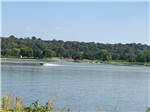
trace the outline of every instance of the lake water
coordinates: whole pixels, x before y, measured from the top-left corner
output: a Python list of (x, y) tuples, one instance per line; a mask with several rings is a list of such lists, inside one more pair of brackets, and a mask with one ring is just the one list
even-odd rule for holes
[[(48, 99), (53, 101), (55, 107), (59, 110), (65, 110), (65, 111), (69, 108), (71, 112), (145, 112), (146, 106), (150, 104), (150, 95), (149, 91), (150, 87), (149, 85), (150, 77), (150, 68), (143, 66), (122, 66), (102, 64), (77, 63), (71, 62), (56, 62), (54, 63), (49, 63), (40, 66), (36, 65), (24, 65), (12, 64), (6, 63), (8, 64), (2, 64), (1, 68), (2, 78), (2, 95), (18, 96), (22, 98), (24, 104), (30, 104), (36, 100), (39, 99), (43, 105)], [(18, 60), (17, 63), (21, 63)]]

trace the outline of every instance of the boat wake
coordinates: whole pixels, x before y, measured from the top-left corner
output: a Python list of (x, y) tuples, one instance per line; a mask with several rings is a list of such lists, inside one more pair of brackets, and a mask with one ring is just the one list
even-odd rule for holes
[(64, 66), (62, 65), (56, 64), (44, 63), (43, 66)]

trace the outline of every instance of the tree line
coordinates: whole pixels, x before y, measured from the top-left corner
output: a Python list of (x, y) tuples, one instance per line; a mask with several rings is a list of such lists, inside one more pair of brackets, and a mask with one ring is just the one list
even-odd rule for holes
[(150, 46), (145, 44), (138, 43), (122, 44), (121, 43), (115, 44), (108, 44), (92, 42), (84, 42), (72, 41), (54, 40), (56, 39), (50, 40), (43, 40), (34, 36), (30, 38), (29, 37), (25, 38), (18, 38), (12, 35), (13, 36), (5, 37), (1, 37), (1, 55), (5, 57), (11, 56), (18, 57), (22, 56), (23, 57), (38, 58), (40, 59), (49, 57), (53, 57), (70, 58), (75, 60), (86, 59), (96, 60), (107, 61), (116, 60), (132, 62), (150, 62)]

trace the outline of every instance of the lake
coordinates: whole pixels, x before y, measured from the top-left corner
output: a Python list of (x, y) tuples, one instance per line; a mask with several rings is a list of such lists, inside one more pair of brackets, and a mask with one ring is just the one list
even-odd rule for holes
[[(49, 99), (53, 101), (54, 106), (59, 110), (63, 110), (65, 111), (69, 108), (71, 112), (131, 112), (144, 112), (146, 108), (150, 103), (150, 94), (149, 90), (150, 88), (149, 84), (150, 78), (150, 68), (145, 66), (125, 66), (102, 64), (78, 63), (61, 61), (63, 62), (55, 62), (49, 63), (42, 65), (30, 65), (19, 64), (5, 63), (6, 61), (2, 61), (3, 63), (1, 66), (2, 80), (1, 79), (2, 89), (2, 95), (18, 96), (22, 98), (24, 104), (28, 105), (38, 99), (40, 100), (43, 105)], [(11, 62), (23, 63), (23, 62), (15, 60)]]

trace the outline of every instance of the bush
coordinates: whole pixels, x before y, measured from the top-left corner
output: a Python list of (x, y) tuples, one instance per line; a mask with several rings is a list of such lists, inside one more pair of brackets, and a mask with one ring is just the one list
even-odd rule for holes
[(53, 102), (48, 101), (44, 106), (41, 105), (39, 100), (36, 101), (29, 106), (27, 107), (23, 107), (22, 102), (20, 98), (16, 97), (15, 107), (11, 107), (11, 102), (10, 97), (6, 96), (5, 95), (2, 99), (2, 110), (1, 108), (0, 112), (56, 112), (52, 103)]
[(148, 106), (146, 112), (150, 112), (150, 106)]

